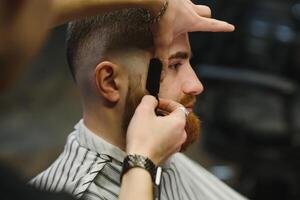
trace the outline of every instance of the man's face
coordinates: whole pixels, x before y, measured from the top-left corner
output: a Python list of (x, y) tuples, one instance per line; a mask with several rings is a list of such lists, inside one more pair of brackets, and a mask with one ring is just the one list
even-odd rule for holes
[(170, 48), (169, 55), (169, 64), (168, 68), (164, 69), (163, 79), (161, 83), (160, 92), (160, 97), (167, 99), (171, 99), (175, 101), (180, 102), (189, 96), (189, 99), (182, 102), (186, 108), (190, 111), (192, 111), (193, 104), (195, 103), (195, 97), (203, 91), (203, 87), (191, 66), (189, 61), (191, 57), (191, 50), (187, 34), (183, 34), (175, 40)]
[(187, 141), (182, 145), (182, 150), (184, 150), (199, 137), (200, 129), (200, 121), (196, 115), (192, 111), (194, 105), (196, 101), (196, 95), (200, 94), (203, 90), (203, 86), (196, 75), (190, 64), (190, 59), (192, 55), (190, 46), (188, 36), (187, 34), (181, 34), (173, 43), (170, 48), (169, 53), (169, 64), (168, 68), (164, 69), (162, 80), (160, 87), (160, 94), (159, 92), (161, 98), (170, 99), (178, 102), (185, 106), (190, 113), (187, 119), (186, 127), (187, 137)]
[[(163, 72), (162, 77), (159, 96), (162, 98), (169, 99), (176, 101), (184, 105), (190, 112), (190, 113), (187, 119), (186, 130), (188, 136), (186, 142), (182, 145), (182, 150), (184, 150), (193, 142), (197, 139), (200, 131), (200, 121), (192, 111), (192, 108), (195, 103), (196, 99), (196, 95), (200, 94), (203, 90), (203, 87), (192, 68), (189, 61), (191, 56), (191, 51), (189, 42), (187, 34), (183, 34), (176, 39), (173, 43), (170, 48), (169, 64), (168, 68), (165, 68)], [(139, 81), (133, 78), (130, 78), (128, 91), (126, 100), (124, 120), (123, 127), (125, 131), (136, 108), (143, 96), (147, 93), (141, 89)], [(146, 79), (142, 81), (146, 81)]]

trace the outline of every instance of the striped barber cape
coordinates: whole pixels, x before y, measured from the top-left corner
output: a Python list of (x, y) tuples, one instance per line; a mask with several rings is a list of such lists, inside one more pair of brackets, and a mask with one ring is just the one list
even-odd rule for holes
[[(83, 124), (83, 119), (75, 126), (75, 130), (68, 137), (64, 150), (53, 164), (47, 169), (30, 181), (31, 184), (40, 189), (55, 192), (65, 191), (73, 195), (77, 198), (81, 198), (91, 200), (113, 200), (118, 199), (120, 188), (120, 175), (123, 161), (126, 155), (122, 150), (108, 143), (93, 133)], [(164, 163), (161, 185), (161, 200), (241, 200), (246, 199), (234, 191), (196, 163), (180, 153), (177, 153)]]

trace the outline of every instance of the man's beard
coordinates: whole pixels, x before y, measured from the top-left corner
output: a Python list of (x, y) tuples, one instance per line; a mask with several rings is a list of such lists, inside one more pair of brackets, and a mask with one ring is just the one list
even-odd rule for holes
[[(187, 138), (185, 142), (183, 144), (180, 151), (184, 151), (199, 138), (201, 125), (200, 119), (198, 118), (194, 112), (190, 112), (187, 118), (185, 129), (187, 134)], [(189, 104), (194, 104), (196, 101), (196, 97), (192, 95), (185, 95), (180, 101), (180, 103), (184, 106), (191, 105)]]
[[(130, 79), (125, 105), (122, 127), (124, 135), (126, 136), (127, 129), (137, 107), (141, 101), (142, 99), (147, 93), (141, 90), (139, 85), (142, 85), (137, 83), (136, 79)], [(200, 132), (200, 121), (198, 117), (192, 112), (191, 111), (187, 117), (187, 119), (185, 129), (187, 134), (187, 138), (185, 142), (183, 143), (180, 151), (184, 151), (193, 143), (199, 138)], [(190, 105), (190, 104), (195, 102), (196, 98), (192, 95), (185, 95), (180, 101), (180, 103), (184, 106)], [(131, 80), (135, 80), (135, 84), (133, 81)]]

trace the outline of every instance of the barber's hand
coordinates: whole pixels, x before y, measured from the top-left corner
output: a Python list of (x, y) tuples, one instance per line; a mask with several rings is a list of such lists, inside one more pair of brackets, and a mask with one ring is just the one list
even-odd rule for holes
[(160, 21), (152, 26), (152, 30), (156, 49), (155, 56), (161, 59), (165, 63), (167, 62), (168, 58), (169, 51), (168, 50), (170, 45), (175, 38), (183, 33), (200, 31), (203, 32), (229, 32), (234, 31), (234, 26), (226, 22), (210, 18), (211, 16), (211, 11), (209, 7), (201, 5), (195, 5), (192, 1), (188, 0), (169, 0), (169, 5), (165, 13), (162, 17)]
[(137, 108), (128, 128), (127, 135), (127, 141), (126, 152), (129, 154), (137, 154), (145, 156), (151, 159), (155, 164), (159, 164), (165, 160), (171, 155), (176, 152), (180, 150), (181, 146), (186, 139), (185, 125), (186, 121), (185, 112), (179, 108), (184, 106), (176, 102), (168, 100), (160, 99), (160, 103), (159, 108), (166, 111), (170, 113), (168, 116), (156, 116), (155, 109), (158, 103), (156, 99), (153, 96), (147, 95), (143, 97), (143, 98), (140, 104)]

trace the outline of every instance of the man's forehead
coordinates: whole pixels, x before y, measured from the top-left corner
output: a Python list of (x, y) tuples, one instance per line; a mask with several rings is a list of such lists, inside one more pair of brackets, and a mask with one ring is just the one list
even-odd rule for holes
[(187, 34), (183, 34), (179, 36), (173, 41), (173, 42), (170, 47), (169, 55), (169, 59), (189, 59), (193, 56), (192, 55), (191, 49), (189, 41), (188, 36)]

